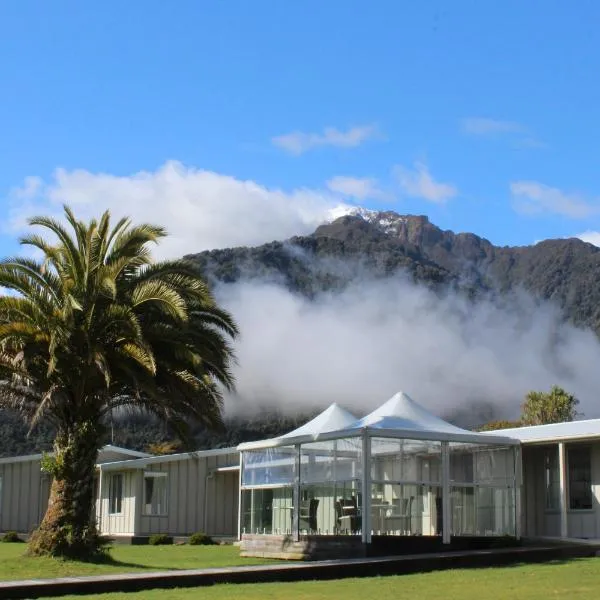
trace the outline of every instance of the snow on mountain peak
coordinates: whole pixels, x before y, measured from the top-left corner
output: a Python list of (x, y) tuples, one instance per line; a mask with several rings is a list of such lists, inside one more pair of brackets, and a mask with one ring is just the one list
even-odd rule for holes
[(330, 210), (329, 214), (328, 223), (344, 216), (357, 216), (370, 223), (376, 226), (386, 233), (398, 233), (398, 226), (406, 221), (406, 218), (399, 215), (391, 211), (384, 212), (365, 208), (358, 206), (340, 205)]

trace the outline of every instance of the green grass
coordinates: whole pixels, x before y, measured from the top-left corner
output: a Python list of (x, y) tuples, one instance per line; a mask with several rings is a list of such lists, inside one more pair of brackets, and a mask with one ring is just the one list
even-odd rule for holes
[[(522, 600), (551, 600), (555, 599), (588, 600), (597, 597), (600, 586), (600, 559), (585, 559), (565, 563), (482, 569), (447, 571), (403, 576), (290, 583), (227, 585), (218, 585), (202, 588), (145, 591), (137, 593), (84, 596), (90, 600), (192, 600), (200, 597), (204, 600), (291, 600), (363, 600), (370, 597), (379, 600)], [(82, 596), (69, 596), (62, 600), (81, 600)]]
[(50, 558), (33, 558), (24, 556), (26, 544), (0, 544), (0, 580), (36, 579), (84, 575), (93, 575), (154, 570), (190, 569), (242, 565), (262, 564), (269, 561), (257, 559), (239, 557), (239, 548), (231, 545), (213, 546), (148, 546), (114, 545), (110, 551), (110, 560), (102, 563), (87, 563), (58, 560)]

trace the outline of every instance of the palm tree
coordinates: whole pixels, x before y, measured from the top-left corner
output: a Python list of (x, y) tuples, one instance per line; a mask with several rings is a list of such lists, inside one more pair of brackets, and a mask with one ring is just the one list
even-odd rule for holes
[(106, 417), (116, 410), (133, 409), (154, 414), (169, 424), (183, 440), (187, 435), (187, 425), (192, 419), (212, 427), (221, 425), (222, 392), (234, 388), (231, 368), (234, 358), (231, 343), (239, 331), (231, 315), (217, 305), (199, 271), (186, 260), (152, 262), (149, 246), (167, 235), (161, 227), (143, 224), (134, 227), (126, 217), (111, 228), (109, 211), (90, 223), (79, 222), (69, 208), (65, 207), (66, 225), (47, 217), (30, 218), (30, 225), (44, 228), (49, 236), (29, 235), (20, 242), (41, 252), (43, 259), (13, 258), (0, 261), (0, 284), (10, 292), (0, 297), (0, 407), (18, 411), (33, 429), (42, 419), (53, 424), (56, 432), (51, 458), (45, 463), (53, 478), (47, 512), (30, 540), (29, 553), (89, 558), (99, 551), (101, 544), (93, 516), (95, 463), (104, 440)]

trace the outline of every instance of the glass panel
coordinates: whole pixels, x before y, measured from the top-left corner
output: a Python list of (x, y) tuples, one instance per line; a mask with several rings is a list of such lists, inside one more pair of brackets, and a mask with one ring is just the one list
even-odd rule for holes
[(355, 535), (360, 533), (362, 529), (361, 508), (362, 499), (359, 482), (355, 480), (351, 481), (305, 485), (301, 489), (300, 499), (299, 534), (338, 535)]
[(571, 510), (583, 510), (592, 509), (591, 468), (591, 454), (589, 446), (572, 446), (567, 448), (568, 467), (569, 475), (569, 506)]
[(500, 486), (514, 485), (515, 471), (515, 451), (513, 447), (491, 446), (480, 444), (450, 443), (449, 447), (450, 453), (449, 459), (450, 467), (450, 481), (457, 484), (480, 484)]
[(560, 480), (559, 469), (558, 446), (550, 448), (546, 449), (544, 456), (545, 480), (545, 505), (548, 510), (560, 510)]
[(402, 481), (436, 483), (441, 483), (441, 442), (435, 442), (419, 440), (399, 440), (383, 438), (371, 438), (371, 477), (373, 481)]
[(243, 454), (243, 461), (242, 486), (271, 485), (293, 483), (294, 479), (295, 467), (297, 452), (296, 448), (292, 447), (280, 447), (278, 448), (271, 448), (252, 451), (245, 451)]
[(401, 484), (376, 484), (372, 486), (371, 511), (371, 527), (373, 535), (416, 535), (433, 536), (442, 534), (442, 490), (440, 486), (436, 486)]
[(345, 481), (362, 478), (362, 438), (350, 438), (321, 442), (302, 444), (301, 451), (300, 478), (302, 483), (310, 483), (340, 481)]
[(500, 487), (470, 487), (452, 487), (451, 492), (451, 535), (456, 536), (490, 536), (515, 535), (515, 488)]
[(118, 514), (122, 512), (123, 483), (123, 474), (112, 474), (109, 479), (109, 514)]
[(159, 515), (167, 515), (167, 476), (160, 476), (144, 475), (144, 482), (143, 514), (148, 516)]
[(248, 489), (242, 490), (242, 533), (286, 535), (292, 534), (293, 518), (293, 491), (291, 486), (271, 489)]
[(449, 443), (449, 478), (451, 482), (464, 483), (474, 483), (474, 466), (473, 445), (457, 443)]
[(474, 455), (475, 481), (480, 484), (500, 486), (514, 485), (515, 471), (515, 452), (513, 447), (496, 447), (476, 446), (474, 449)]

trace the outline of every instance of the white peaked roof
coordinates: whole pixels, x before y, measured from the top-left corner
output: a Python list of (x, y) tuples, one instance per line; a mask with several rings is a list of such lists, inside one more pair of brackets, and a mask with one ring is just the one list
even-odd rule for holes
[(437, 417), (415, 401), (401, 390), (380, 407), (351, 425), (351, 429), (360, 429), (364, 428), (375, 429), (453, 433), (454, 434), (471, 434), (472, 432), (457, 427)]
[(385, 437), (390, 437), (462, 442), (469, 443), (504, 443), (513, 444), (518, 442), (505, 436), (501, 439), (490, 440), (487, 436), (460, 428), (436, 416), (414, 400), (407, 394), (401, 391), (393, 396), (380, 407), (352, 424), (348, 429), (353, 430), (367, 430), (374, 436), (379, 434)]
[(343, 430), (356, 421), (357, 417), (336, 403), (334, 403), (310, 421), (298, 428), (292, 431), (273, 439), (256, 442), (249, 442), (239, 445), (238, 450), (247, 450), (254, 447), (277, 446), (285, 445), (283, 442), (288, 439), (295, 438), (306, 438), (307, 441), (312, 438), (316, 438), (321, 434), (333, 431)]
[(503, 445), (514, 445), (519, 443), (518, 438), (507, 435), (492, 435), (469, 431), (455, 426), (434, 415), (403, 392), (399, 392), (380, 407), (361, 419), (348, 422), (352, 415), (335, 404), (305, 425), (285, 435), (273, 439), (246, 443), (238, 446), (239, 451), (289, 445), (361, 436), (365, 433), (371, 437), (381, 437), (401, 439), (420, 439), (424, 440)]
[(317, 435), (321, 433), (329, 432), (347, 428), (357, 420), (357, 417), (336, 403), (333, 403), (324, 411), (310, 421), (298, 428), (279, 437), (284, 438), (288, 438), (309, 435)]

